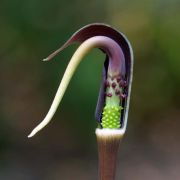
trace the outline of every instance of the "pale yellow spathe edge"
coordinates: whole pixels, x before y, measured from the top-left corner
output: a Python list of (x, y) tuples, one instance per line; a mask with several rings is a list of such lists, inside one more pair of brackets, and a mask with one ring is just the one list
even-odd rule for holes
[(123, 137), (123, 136), (125, 133), (125, 129), (101, 129), (97, 128), (95, 132), (96, 135), (100, 137), (104, 137), (104, 138), (117, 136), (118, 137)]
[[(68, 85), (77, 67), (83, 58), (91, 49), (99, 46), (99, 42), (101, 45), (102, 42), (100, 42), (99, 41), (100, 36), (96, 36), (91, 38), (90, 38), (82, 43), (73, 55), (67, 67), (63, 77), (61, 81), (57, 91), (55, 97), (49, 110), (46, 116), (42, 122), (36, 127), (33, 130), (28, 136), (28, 138), (32, 137), (33, 136), (39, 131), (45, 127), (51, 120), (57, 109), (59, 104), (60, 103)], [(107, 37), (102, 37), (109, 41), (109, 43), (114, 43), (119, 49), (119, 45), (116, 42), (111, 39)]]

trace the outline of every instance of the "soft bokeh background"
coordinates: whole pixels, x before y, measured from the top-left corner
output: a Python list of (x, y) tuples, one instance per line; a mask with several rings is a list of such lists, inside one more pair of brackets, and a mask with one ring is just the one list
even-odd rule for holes
[(59, 47), (78, 29), (84, 25), (94, 22), (102, 22), (110, 24), (126, 34), (133, 46), (135, 58), (133, 87), (127, 132), (119, 152), (117, 174), (117, 179), (128, 180), (180, 180), (180, 113), (179, 109), (180, 105), (180, 57), (179, 53), (180, 43), (180, 4), (178, 0), (136, 0), (132, 1), (120, 0), (76, 0), (72, 1), (62, 0), (28, 0), (0, 0), (0, 7), (0, 180), (97, 180), (98, 169), (96, 141), (94, 131), (96, 124), (94, 117), (94, 112), (101, 76), (101, 72), (104, 56), (99, 50), (94, 50), (86, 56), (77, 71), (52, 122), (45, 129), (32, 139), (26, 139), (29, 132), (42, 120), (49, 108), (65, 68), (77, 45), (69, 47), (51, 61), (47, 63), (40, 61)]

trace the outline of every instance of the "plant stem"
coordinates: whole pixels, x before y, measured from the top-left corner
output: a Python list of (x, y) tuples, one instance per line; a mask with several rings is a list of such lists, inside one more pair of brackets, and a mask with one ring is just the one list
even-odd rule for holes
[(96, 132), (97, 141), (98, 147), (99, 165), (99, 180), (115, 180), (116, 168), (117, 159), (117, 155), (121, 139), (122, 139), (124, 133), (121, 130), (117, 129), (118, 130), (112, 129), (97, 129)]

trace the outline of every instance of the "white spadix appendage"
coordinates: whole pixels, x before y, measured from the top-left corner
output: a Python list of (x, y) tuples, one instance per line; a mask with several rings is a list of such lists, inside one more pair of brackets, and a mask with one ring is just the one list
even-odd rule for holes
[(51, 120), (57, 109), (59, 104), (60, 103), (68, 85), (77, 67), (85, 55), (93, 48), (101, 48), (109, 57), (109, 63), (108, 74), (111, 75), (116, 75), (120, 73), (123, 75), (126, 73), (124, 72), (125, 66), (125, 62), (123, 53), (120, 47), (115, 41), (110, 38), (103, 36), (95, 36), (93, 37), (88, 39), (81, 44), (73, 55), (67, 67), (56, 94), (51, 106), (46, 116), (42, 122), (36, 127), (33, 130), (28, 136), (29, 138), (33, 136), (39, 131), (45, 127)]

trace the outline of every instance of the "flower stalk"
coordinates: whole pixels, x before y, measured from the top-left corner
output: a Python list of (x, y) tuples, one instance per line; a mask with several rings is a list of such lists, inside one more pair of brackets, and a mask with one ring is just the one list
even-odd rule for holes
[(116, 171), (117, 155), (121, 139), (122, 139), (123, 135), (124, 134), (120, 131), (115, 129), (114, 130), (110, 129), (96, 129), (96, 134), (98, 146), (99, 165), (99, 180), (113, 180), (115, 179)]
[(35, 135), (39, 131), (45, 127), (51, 120), (56, 111), (61, 100), (76, 69), (84, 57), (90, 50), (94, 48), (98, 48), (103, 51), (106, 55), (106, 59), (104, 65), (103, 74), (103, 78), (101, 86), (98, 100), (96, 108), (95, 117), (98, 123), (98, 127), (96, 130), (96, 134), (98, 146), (99, 164), (99, 180), (114, 180), (115, 178), (116, 164), (118, 148), (121, 140), (126, 130), (128, 113), (130, 96), (132, 79), (133, 61), (132, 50), (130, 44), (125, 36), (109, 26), (108, 25), (95, 23), (84, 27), (75, 33), (61, 48), (57, 50), (45, 59), (43, 61), (47, 61), (51, 59), (58, 53), (71, 44), (77, 41), (81, 43), (81, 44), (74, 54), (69, 62), (54, 99), (50, 108), (47, 114), (42, 122), (30, 133), (29, 138)]

